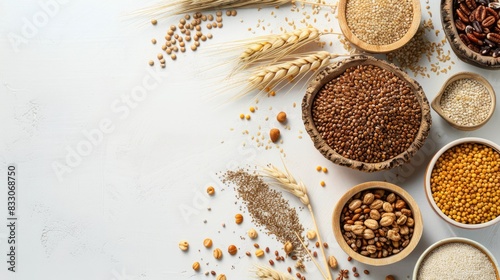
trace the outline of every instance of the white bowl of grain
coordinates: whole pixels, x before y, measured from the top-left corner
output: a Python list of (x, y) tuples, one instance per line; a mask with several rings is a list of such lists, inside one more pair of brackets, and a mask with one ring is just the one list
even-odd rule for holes
[(445, 280), (468, 279), (495, 280), (500, 279), (500, 273), (498, 268), (498, 264), (491, 252), (478, 242), (465, 238), (454, 237), (444, 239), (435, 243), (425, 250), (419, 258), (414, 268), (412, 280), (427, 280), (434, 279)]

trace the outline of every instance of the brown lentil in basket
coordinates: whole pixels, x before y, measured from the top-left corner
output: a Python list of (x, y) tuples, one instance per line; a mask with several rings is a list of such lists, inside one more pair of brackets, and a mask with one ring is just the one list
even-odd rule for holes
[(413, 142), (419, 130), (422, 114), (420, 104), (408, 83), (391, 72), (380, 67), (372, 65), (358, 65), (346, 69), (344, 73), (324, 85), (317, 94), (312, 106), (312, 113), (313, 121), (320, 135), (331, 148), (340, 155), (349, 159), (370, 163), (376, 163), (391, 159), (407, 150)]

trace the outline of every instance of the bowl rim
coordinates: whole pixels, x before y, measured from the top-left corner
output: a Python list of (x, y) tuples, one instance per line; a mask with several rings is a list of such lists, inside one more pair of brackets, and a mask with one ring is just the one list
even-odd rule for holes
[[(317, 74), (309, 85), (302, 100), (302, 118), (307, 132), (311, 138), (315, 147), (323, 156), (336, 164), (367, 172), (386, 170), (399, 166), (409, 161), (423, 145), (429, 133), (432, 122), (430, 104), (420, 84), (397, 66), (386, 61), (365, 55), (353, 55), (328, 66)], [(362, 162), (344, 157), (339, 154), (331, 147), (326, 142), (320, 135), (313, 120), (311, 111), (317, 94), (325, 84), (334, 78), (340, 75), (348, 68), (353, 65), (375, 65), (392, 72), (398, 77), (406, 82), (412, 88), (421, 108), (421, 116), (420, 125), (414, 140), (406, 151), (391, 158), (384, 161), (373, 163)]]
[(493, 254), (484, 246), (478, 242), (467, 238), (459, 237), (449, 237), (438, 241), (429, 246), (419, 257), (415, 265), (413, 270), (412, 279), (417, 280), (418, 273), (420, 266), (426, 257), (435, 249), (443, 245), (451, 243), (465, 243), (473, 246), (484, 253), (488, 258), (492, 264), (496, 272), (497, 279), (500, 277), (500, 273), (498, 267), (498, 263)]
[[(435, 98), (431, 101), (431, 106), (437, 114), (450, 124), (453, 127), (461, 130), (468, 131), (475, 130), (483, 126), (490, 120), (494, 113), (496, 105), (496, 98), (495, 89), (487, 79), (481, 75), (477, 73), (471, 72), (460, 72), (455, 74), (448, 78), (442, 86)], [(475, 80), (482, 84), (487, 90), (490, 96), (492, 103), (492, 105), (488, 114), (487, 118), (480, 123), (472, 126), (460, 125), (455, 122), (444, 114), (441, 109), (440, 102), (445, 91), (448, 86), (455, 81), (468, 78)]]
[(458, 58), (467, 63), (481, 68), (499, 70), (500, 68), (500, 57), (496, 58), (489, 56), (484, 56), (479, 53), (474, 52), (465, 45), (459, 37), (457, 30), (454, 23), (453, 8), (453, 4), (454, 0), (441, 0), (440, 8), (441, 20), (442, 27), (446, 38), (451, 48)]
[(412, 22), (406, 34), (397, 41), (390, 44), (384, 45), (376, 45), (370, 44), (365, 42), (360, 39), (352, 32), (347, 23), (346, 14), (346, 10), (347, 0), (339, 0), (338, 5), (338, 21), (342, 32), (346, 39), (357, 47), (365, 51), (373, 53), (385, 53), (393, 51), (398, 49), (402, 47), (412, 39), (417, 32), (419, 28), (421, 21), (422, 15), (421, 8), (421, 4), (419, 0), (411, 0), (413, 7), (413, 17)]
[(427, 200), (436, 214), (444, 220), (449, 223), (457, 227), (465, 229), (479, 229), (487, 227), (500, 222), (500, 215), (496, 217), (496, 218), (485, 223), (477, 224), (466, 224), (458, 222), (449, 217), (445, 215), (437, 205), (432, 197), (432, 192), (430, 186), (430, 178), (436, 162), (443, 153), (452, 147), (456, 146), (463, 143), (477, 143), (489, 146), (499, 153), (500, 153), (500, 146), (493, 142), (489, 140), (483, 138), (475, 137), (464, 137), (452, 141), (447, 144), (440, 149), (436, 153), (429, 162), (425, 171), (424, 180), (424, 189), (426, 196)]
[[(359, 262), (375, 266), (381, 266), (396, 263), (411, 254), (418, 244), (422, 235), (424, 226), (420, 209), (417, 203), (411, 195), (402, 188), (394, 184), (382, 181), (369, 181), (351, 187), (339, 200), (335, 206), (332, 216), (332, 228), (337, 242), (344, 252)], [(389, 190), (399, 195), (410, 206), (415, 223), (413, 235), (407, 247), (397, 254), (382, 258), (370, 258), (353, 251), (343, 238), (340, 225), (340, 218), (343, 208), (348, 200), (358, 193), (369, 189), (382, 189)]]

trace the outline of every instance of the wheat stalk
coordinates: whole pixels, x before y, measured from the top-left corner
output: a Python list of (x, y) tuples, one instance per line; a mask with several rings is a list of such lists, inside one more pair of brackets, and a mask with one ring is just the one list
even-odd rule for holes
[[(282, 171), (273, 165), (271, 164), (266, 167), (262, 168), (265, 176), (272, 179), (278, 183), (277, 185), (283, 189), (291, 193), (297, 197), (304, 205), (308, 207), (310, 213), (318, 236), (318, 242), (321, 244), (320, 247), (328, 275), (328, 279), (333, 280), (328, 264), (321, 237), (316, 221), (313, 211), (311, 203), (307, 194), (307, 189), (304, 184), (300, 181), (298, 182), (292, 175), (285, 166), (285, 171)], [(320, 270), (323, 275), (325, 275), (322, 270)]]
[(269, 35), (256, 38), (257, 43), (252, 43), (247, 49), (243, 51), (239, 57), (240, 62), (249, 63), (255, 62), (259, 60), (264, 60), (273, 57), (278, 60), (281, 57), (275, 53), (283, 54), (285, 50), (288, 53), (302, 46), (319, 38), (321, 34), (315, 27), (309, 27), (307, 28), (297, 29), (293, 31), (277, 35)]
[(333, 58), (338, 57), (338, 55), (323, 51), (306, 54), (292, 60), (277, 64), (262, 67), (256, 70), (248, 79), (249, 85), (245, 91), (249, 92), (256, 89), (262, 90), (266, 88), (271, 88), (285, 80), (291, 81), (296, 77), (307, 72), (318, 70), (328, 65)]
[(180, 0), (176, 1), (170, 0), (164, 0), (159, 3), (153, 5), (139, 10), (130, 15), (135, 16), (146, 16), (158, 18), (163, 18), (172, 15), (177, 15), (187, 13), (199, 12), (209, 10), (217, 10), (243, 8), (276, 7), (287, 4), (295, 4), (295, 2), (301, 2), (306, 4), (331, 7), (335, 9), (337, 5), (335, 4), (317, 3), (313, 1), (301, 0), (221, 0)]
[(209, 10), (225, 9), (248, 8), (269, 6), (270, 7), (275, 7), (290, 3), (290, 0), (250, 0), (252, 1), (244, 0), (184, 0), (174, 1), (170, 0), (168, 1), (162, 1), (149, 7), (138, 10), (132, 15), (150, 16), (148, 17), (163, 18), (172, 15), (176, 15), (180, 14), (198, 12)]
[(292, 278), (286, 274), (280, 272), (273, 269), (272, 268), (258, 265), (255, 265), (255, 271), (256, 277), (257, 279), (278, 280), (293, 280), (293, 278)]

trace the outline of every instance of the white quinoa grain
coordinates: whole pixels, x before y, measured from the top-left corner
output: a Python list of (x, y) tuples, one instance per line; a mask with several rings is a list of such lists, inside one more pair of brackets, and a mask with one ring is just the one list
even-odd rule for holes
[(492, 105), (491, 97), (486, 87), (476, 80), (466, 78), (457, 80), (448, 85), (441, 98), (440, 103), (443, 113), (458, 125), (469, 126), (474, 126), (484, 121), (487, 117)]

